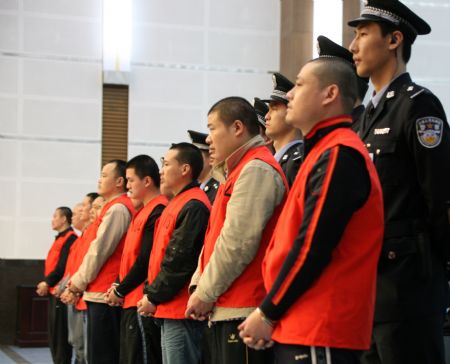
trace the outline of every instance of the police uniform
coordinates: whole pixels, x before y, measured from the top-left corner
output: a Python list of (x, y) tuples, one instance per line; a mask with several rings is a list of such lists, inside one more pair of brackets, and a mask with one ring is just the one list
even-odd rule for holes
[[(206, 194), (211, 204), (213, 204), (218, 189), (220, 185), (218, 181), (211, 177), (206, 181), (201, 183), (200, 187)], [(192, 144), (199, 148), (203, 152), (209, 152), (209, 146), (206, 142), (207, 134), (194, 131), (188, 129), (188, 133), (191, 139)]]
[[(352, 53), (348, 50), (332, 41), (326, 37), (321, 35), (317, 39), (317, 47), (319, 58), (328, 58), (337, 57), (349, 62), (356, 71)], [(352, 127), (353, 131), (358, 131), (361, 117), (364, 112), (365, 108), (362, 103), (354, 108), (351, 114), (353, 122)], [(358, 96), (361, 100), (364, 99), (365, 93), (367, 92), (369, 79), (368, 77), (359, 77), (357, 74), (358, 91), (359, 95)]]
[[(280, 165), (287, 179), (289, 186), (292, 186), (301, 164), (303, 153), (303, 141), (298, 139), (288, 143), (287, 148), (282, 148), (273, 155)], [(272, 75), (273, 85), (273, 89), (269, 99), (261, 100), (265, 103), (281, 103), (287, 105), (288, 101), (287, 97), (287, 93), (294, 87), (293, 83), (280, 73), (276, 72)]]
[[(444, 267), (449, 255), (450, 229), (446, 203), (450, 200), (450, 131), (443, 108), (438, 98), (427, 89), (412, 82), (408, 73), (403, 73), (391, 82), (384, 91), (380, 90), (378, 103), (375, 108), (371, 101), (363, 116), (360, 135), (374, 161), (383, 190), (385, 214), (385, 229), (383, 246), (378, 268), (377, 293), (372, 348), (363, 355), (362, 363), (428, 363), (433, 364), (444, 363), (442, 321), (448, 293)], [(396, 25), (412, 43), (418, 34), (427, 34), (432, 30), (424, 21), (398, 1), (369, 1), (359, 19), (349, 22), (349, 26), (356, 26), (362, 21), (388, 22)]]

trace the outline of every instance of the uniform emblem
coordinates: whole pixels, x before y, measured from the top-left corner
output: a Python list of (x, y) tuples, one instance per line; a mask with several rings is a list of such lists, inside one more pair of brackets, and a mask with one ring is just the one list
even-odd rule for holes
[(374, 135), (382, 135), (389, 134), (390, 130), (390, 128), (388, 127), (386, 128), (382, 128), (374, 129)]
[(282, 159), (283, 161), (287, 160), (289, 156), (287, 154), (283, 156)]
[(395, 91), (389, 91), (386, 96), (387, 99), (393, 98), (395, 95)]
[(439, 145), (441, 141), (442, 137), (443, 129), (443, 120), (435, 117), (430, 116), (422, 118), (416, 120), (416, 129), (419, 141), (424, 147), (429, 148), (433, 148)]
[(408, 87), (407, 90), (408, 91), (412, 91), (414, 89), (414, 85), (413, 87), (412, 85)]

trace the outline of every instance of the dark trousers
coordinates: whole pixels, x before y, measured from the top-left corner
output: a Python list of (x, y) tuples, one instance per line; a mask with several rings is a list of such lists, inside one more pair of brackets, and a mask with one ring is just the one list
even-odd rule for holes
[(101, 303), (87, 302), (88, 322), (87, 336), (88, 340), (88, 364), (114, 364), (119, 363), (120, 331), (120, 318), (122, 309), (119, 307), (110, 307), (109, 305)]
[(153, 318), (149, 317), (143, 317), (138, 315), (136, 307), (133, 307), (122, 310), (120, 334), (120, 364), (162, 364), (161, 343), (161, 330), (155, 323)]
[(430, 317), (417, 318), (398, 322), (378, 323), (374, 325), (371, 348), (362, 354), (361, 364), (409, 364), (413, 363), (428, 364), (445, 364), (444, 344), (443, 335), (443, 315), (428, 316)]
[(222, 321), (213, 323), (212, 328), (207, 328), (205, 336), (207, 341), (210, 358), (210, 362), (216, 364), (227, 364), (231, 363), (236, 364), (273, 364), (273, 354), (272, 349), (269, 349), (258, 351), (248, 348), (239, 337), (238, 325), (244, 320), (234, 320), (232, 321)]
[(48, 322), (48, 331), (49, 345), (53, 361), (56, 364), (70, 364), (72, 356), (72, 348), (68, 341), (67, 311), (67, 307), (57, 298), (50, 294), (49, 299)]
[(275, 343), (273, 350), (274, 350), (275, 360), (275, 364), (299, 364), (297, 363), (306, 364), (359, 364), (359, 359), (361, 352), (352, 350), (320, 347), (314, 347), (298, 345), (291, 345)]

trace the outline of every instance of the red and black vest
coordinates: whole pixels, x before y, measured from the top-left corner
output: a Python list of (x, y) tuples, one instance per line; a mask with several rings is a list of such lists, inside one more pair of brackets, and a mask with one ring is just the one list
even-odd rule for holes
[[(158, 225), (155, 232), (153, 247), (150, 257), (148, 276), (148, 281), (150, 285), (161, 270), (161, 264), (164, 258), (166, 249), (168, 245), (176, 225), (176, 221), (180, 212), (187, 203), (192, 200), (197, 200), (203, 203), (209, 210), (211, 207), (209, 200), (204, 191), (197, 187), (186, 190), (174, 197), (167, 206), (160, 217)], [(160, 318), (175, 319), (185, 319), (184, 315), (189, 296), (188, 291), (189, 282), (184, 286), (180, 291), (172, 300), (159, 304), (154, 317)]]
[[(94, 280), (87, 286), (86, 291), (89, 292), (106, 292), (115, 281), (119, 274), (119, 270), (122, 253), (126, 236), (126, 231), (112, 254), (105, 262)], [(106, 213), (112, 206), (119, 203), (125, 206), (128, 210), (132, 218), (135, 213), (134, 207), (129, 197), (125, 194), (124, 194), (116, 198), (105, 204), (96, 222), (97, 228), (96, 233)]]
[[(127, 232), (121, 259), (119, 274), (120, 281), (122, 281), (131, 269), (140, 253), (144, 229), (149, 217), (157, 206), (162, 205), (167, 206), (168, 202), (167, 196), (159, 195), (153, 199), (139, 211), (137, 213), (133, 219)], [(137, 303), (143, 296), (144, 282), (126, 295), (124, 299), (123, 308), (136, 307)]]
[[(58, 263), (62, 248), (69, 238), (73, 236), (78, 236), (71, 228), (63, 235), (57, 237), (50, 248), (45, 261), (44, 275), (47, 276), (54, 271)], [(49, 290), (52, 295), (54, 293), (55, 289), (53, 286)]]
[(228, 176), (226, 182), (220, 186), (211, 212), (208, 229), (206, 234), (203, 252), (200, 261), (201, 272), (203, 272), (214, 250), (215, 245), (224, 224), (226, 216), (227, 205), (232, 194), (234, 186), (243, 168), (251, 161), (257, 159), (262, 161), (268, 164), (277, 171), (282, 178), (286, 191), (282, 201), (275, 209), (262, 234), (259, 248), (257, 253), (253, 260), (242, 273), (222, 295), (217, 299), (216, 306), (233, 308), (256, 307), (260, 304), (266, 293), (264, 287), (261, 269), (262, 263), (266, 249), (287, 195), (288, 187), (287, 181), (281, 168), (266, 146), (261, 146), (248, 150), (233, 170)]
[[(369, 348), (371, 337), (374, 312), (377, 267), (383, 236), (383, 210), (382, 193), (377, 173), (364, 145), (352, 130), (339, 127), (323, 137), (311, 150), (304, 161), (293, 185), (276, 227), (263, 263), (263, 271), (266, 290), (270, 290), (275, 281), (286, 258), (289, 253), (298, 234), (303, 219), (306, 184), (313, 167), (324, 152), (338, 145), (350, 147), (357, 151), (364, 157), (371, 182), (371, 191), (366, 202), (353, 216), (346, 227), (340, 241), (334, 250), (329, 264), (313, 284), (293, 305), (285, 314), (275, 327), (272, 337), (278, 343), (311, 346), (319, 346), (363, 350)], [(307, 234), (297, 260), (298, 264), (302, 264), (311, 247), (312, 237)], [(348, 120), (341, 117), (331, 119), (316, 126), (310, 134), (320, 128)], [(290, 283), (286, 280), (272, 300), (277, 305)], [(310, 224), (313, 232), (318, 221), (317, 215)], [(324, 197), (316, 203), (323, 203)], [(324, 189), (328, 185), (324, 181)]]

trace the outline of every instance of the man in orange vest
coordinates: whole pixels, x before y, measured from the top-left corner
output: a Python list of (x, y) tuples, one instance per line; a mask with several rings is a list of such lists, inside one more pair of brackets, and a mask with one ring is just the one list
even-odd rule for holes
[(351, 128), (352, 120), (351, 113), (356, 97), (356, 77), (350, 63), (338, 58), (320, 58), (307, 63), (298, 74), (295, 86), (288, 94), (289, 99), (287, 120), (300, 129), (305, 137), (305, 157), (277, 224), (263, 263), (264, 282), (268, 293), (256, 309), (240, 327), (240, 335), (247, 345), (259, 349), (270, 346), (273, 338), (276, 362), (290, 364), (302, 359), (309, 363), (359, 363), (359, 352), (369, 347), (374, 311), (377, 264), (380, 252), (383, 233), (383, 206), (381, 189), (377, 173), (365, 147)]
[(66, 207), (58, 207), (53, 214), (52, 223), (52, 229), (58, 232), (58, 234), (48, 253), (45, 263), (45, 278), (37, 286), (37, 295), (44, 296), (50, 293), (49, 300), (48, 323), (49, 345), (54, 363), (63, 364), (71, 364), (72, 348), (68, 341), (67, 314), (66, 306), (61, 302), (59, 298), (54, 296), (56, 292), (55, 287), (62, 278), (70, 249), (77, 237), (71, 226), (72, 220), (72, 212), (70, 208)]
[[(70, 277), (74, 270), (73, 264), (84, 237), (84, 233), (90, 222), (89, 213), (93, 202), (99, 195), (95, 192), (91, 192), (86, 195), (80, 204), (80, 208), (78, 214), (77, 219), (75, 219), (75, 212), (73, 208), (72, 226), (81, 232), (81, 234), (71, 247), (67, 261), (66, 267), (63, 278), (58, 285), (58, 289), (61, 294), (60, 298), (63, 303), (67, 303), (63, 292)], [(75, 359), (75, 364), (85, 364), (86, 362), (85, 333), (86, 322), (85, 313), (86, 309), (80, 310), (73, 305), (68, 304), (67, 308), (68, 334), (68, 340), (73, 348)]]
[(120, 160), (113, 160), (103, 166), (98, 185), (98, 192), (105, 200), (105, 204), (99, 216), (94, 223), (92, 234), (95, 238), (87, 240), (84, 248), (86, 252), (77, 271), (71, 278), (67, 288), (74, 294), (79, 295), (83, 292), (83, 298), (87, 305), (88, 322), (87, 339), (88, 363), (93, 364), (106, 363), (111, 364), (119, 362), (120, 321), (121, 308), (108, 306), (104, 300), (104, 295), (118, 276), (121, 257), (126, 233), (134, 212), (134, 208), (130, 199), (125, 193), (126, 189), (125, 162)]
[(195, 289), (189, 300), (185, 315), (202, 320), (209, 316), (211, 325), (206, 334), (212, 363), (242, 363), (246, 357), (249, 363), (262, 363), (271, 362), (270, 355), (259, 353), (246, 347), (239, 338), (237, 327), (257, 306), (265, 294), (261, 270), (262, 259), (288, 190), (287, 182), (282, 170), (260, 136), (257, 116), (251, 104), (245, 99), (238, 97), (228, 97), (214, 104), (208, 114), (208, 120), (210, 152), (215, 162), (212, 176), (222, 183), (217, 194), (212, 211), (204, 247), (197, 270), (191, 281), (191, 291)]
[(173, 144), (163, 159), (163, 166), (160, 172), (161, 178), (161, 192), (173, 197), (163, 212), (155, 232), (153, 248), (151, 252), (148, 270), (148, 285), (145, 290), (145, 295), (138, 304), (138, 311), (143, 315), (151, 315), (158, 319), (158, 323), (161, 327), (161, 343), (163, 363), (172, 364), (197, 364), (200, 358), (204, 324), (184, 317), (184, 311), (188, 298), (188, 286), (190, 278), (195, 270), (200, 252), (203, 246), (204, 236), (208, 224), (210, 205), (207, 195), (199, 187), (198, 179), (203, 167), (203, 160), (200, 150), (195, 146), (189, 143)]
[(167, 197), (160, 194), (160, 179), (158, 166), (152, 158), (146, 155), (139, 155), (129, 160), (126, 166), (127, 187), (129, 198), (140, 202), (144, 205), (137, 213), (133, 219), (128, 230), (120, 265), (119, 283), (115, 283), (108, 292), (104, 299), (112, 306), (122, 306), (120, 341), (120, 364), (151, 363), (161, 363), (160, 329), (155, 324), (152, 317), (142, 317), (136, 312), (137, 303), (142, 297), (145, 282), (147, 278), (149, 259), (153, 244), (155, 228), (164, 209), (168, 202)]

